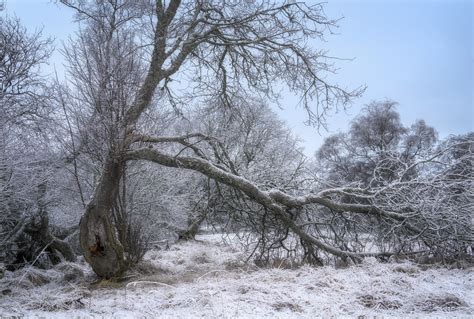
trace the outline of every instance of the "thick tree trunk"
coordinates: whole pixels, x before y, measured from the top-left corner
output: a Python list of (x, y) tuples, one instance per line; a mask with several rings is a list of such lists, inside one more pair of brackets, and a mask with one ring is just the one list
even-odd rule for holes
[(117, 237), (115, 228), (112, 222), (111, 212), (118, 192), (122, 173), (122, 163), (114, 158), (113, 154), (110, 154), (104, 166), (102, 175), (91, 202), (86, 206), (86, 211), (80, 222), (80, 243), (81, 249), (86, 260), (91, 266), (96, 274), (101, 277), (105, 278), (120, 277), (127, 268), (128, 264), (124, 254), (124, 249)]

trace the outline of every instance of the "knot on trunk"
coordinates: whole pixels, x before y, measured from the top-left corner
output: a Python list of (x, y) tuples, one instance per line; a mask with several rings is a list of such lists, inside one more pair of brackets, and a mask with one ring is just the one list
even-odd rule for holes
[(92, 256), (102, 256), (106, 255), (104, 253), (105, 248), (102, 244), (101, 246), (100, 236), (97, 234), (95, 235), (96, 241), (94, 245), (89, 246), (89, 250)]

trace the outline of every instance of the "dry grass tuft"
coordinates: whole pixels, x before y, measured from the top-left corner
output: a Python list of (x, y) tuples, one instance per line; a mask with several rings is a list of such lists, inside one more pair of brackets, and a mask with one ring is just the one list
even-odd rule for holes
[(389, 300), (382, 297), (377, 296), (375, 297), (371, 295), (362, 295), (357, 298), (358, 302), (362, 305), (367, 308), (382, 309), (386, 310), (393, 309), (398, 309), (402, 307), (401, 303), (395, 300)]
[(293, 312), (302, 313), (303, 311), (302, 307), (300, 305), (288, 302), (279, 302), (272, 305), (273, 308), (278, 311), (283, 311), (287, 309)]
[(445, 311), (453, 311), (461, 307), (466, 307), (468, 306), (466, 302), (454, 295), (448, 294), (444, 296), (433, 296), (415, 304), (416, 308), (424, 312), (432, 312), (440, 310)]

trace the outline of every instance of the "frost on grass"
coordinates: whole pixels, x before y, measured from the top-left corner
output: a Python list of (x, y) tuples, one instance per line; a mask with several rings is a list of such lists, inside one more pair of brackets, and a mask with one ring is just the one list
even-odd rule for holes
[(34, 315), (37, 311), (46, 313), (63, 311), (80, 309), (84, 308), (84, 300), (88, 295), (89, 292), (85, 285), (85, 274), (87, 273), (91, 276), (89, 268), (83, 263), (70, 263), (66, 262), (56, 265), (54, 268), (47, 270), (38, 269), (34, 267), (26, 267), (20, 270), (13, 272), (6, 271), (4, 278), (0, 282), (0, 317), (18, 315)]
[(242, 254), (233, 247), (220, 244), (216, 236), (200, 236), (198, 241), (175, 244), (168, 250), (152, 251), (147, 254), (146, 259), (128, 274), (127, 280), (118, 283), (98, 282), (85, 263), (63, 264), (47, 271), (30, 268), (14, 273), (8, 272), (1, 281), (0, 316), (17, 315), (64, 318), (63, 317), (164, 317), (183, 318), (196, 317), (223, 318), (248, 317), (295, 318), (377, 316), (387, 318), (395, 317), (432, 318), (469, 318), (474, 305), (472, 269), (448, 269), (435, 267), (423, 270), (413, 263), (380, 263), (370, 258), (359, 265), (337, 270), (332, 267), (316, 268), (305, 266), (294, 269), (276, 268), (260, 268), (242, 263)]

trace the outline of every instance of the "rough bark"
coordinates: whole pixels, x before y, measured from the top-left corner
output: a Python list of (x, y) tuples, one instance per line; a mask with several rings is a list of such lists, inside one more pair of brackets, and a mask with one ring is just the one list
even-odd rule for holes
[[(173, 19), (180, 4), (180, 0), (171, 0), (165, 11), (162, 4), (158, 5), (157, 11), (158, 19), (156, 25), (153, 51), (147, 74), (133, 103), (126, 113), (118, 128), (118, 134), (112, 138), (117, 142), (115, 147), (109, 150), (109, 154), (105, 160), (100, 181), (89, 204), (87, 205), (85, 213), (81, 219), (80, 226), (80, 245), (86, 260), (91, 266), (96, 274), (103, 278), (120, 277), (129, 266), (124, 253), (124, 248), (117, 237), (116, 230), (111, 214), (116, 199), (118, 195), (120, 182), (123, 172), (122, 154), (129, 146), (132, 141), (129, 137), (133, 135), (136, 124), (143, 112), (150, 104), (157, 86), (165, 76), (162, 67), (166, 57), (165, 53), (167, 28)], [(66, 5), (71, 5), (64, 1)]]
[(95, 273), (104, 278), (119, 277), (127, 268), (127, 262), (124, 255), (124, 250), (122, 245), (116, 235), (115, 229), (111, 219), (111, 213), (114, 202), (117, 195), (122, 171), (121, 163), (114, 161), (113, 156), (109, 154), (110, 158), (105, 163), (102, 176), (91, 201), (86, 207), (86, 211), (80, 222), (80, 245), (85, 259), (91, 266)]

